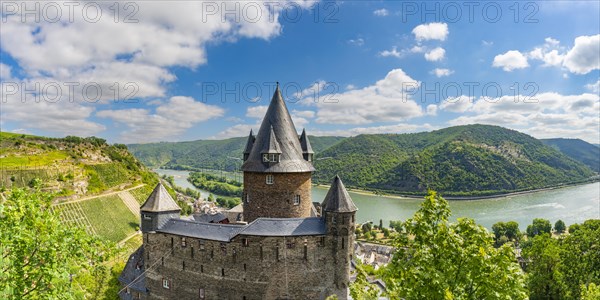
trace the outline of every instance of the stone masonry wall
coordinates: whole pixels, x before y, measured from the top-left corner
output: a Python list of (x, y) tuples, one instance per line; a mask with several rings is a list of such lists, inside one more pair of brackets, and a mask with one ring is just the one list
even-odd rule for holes
[[(346, 243), (342, 249), (339, 236), (326, 235), (322, 236), (270, 237), (237, 235), (231, 242), (212, 241), (161, 233), (149, 233), (144, 235), (146, 280), (146, 285), (149, 290), (148, 299), (203, 299), (199, 296), (204, 292), (204, 299), (323, 299), (332, 294), (337, 294), (340, 299), (347, 299), (347, 285), (341, 286), (339, 278), (340, 271), (347, 272), (350, 260), (339, 260), (340, 256), (347, 257), (352, 255), (349, 239), (345, 239)], [(163, 288), (163, 279), (169, 280), (169, 289)]]
[[(244, 209), (244, 221), (251, 222), (257, 218), (261, 217), (278, 218), (291, 218), (310, 217), (312, 203), (311, 196), (311, 172), (299, 173), (260, 173), (244, 172), (244, 193), (243, 197)], [(266, 175), (274, 175), (274, 184), (266, 184)], [(300, 195), (301, 200), (299, 205), (294, 205), (294, 195)]]

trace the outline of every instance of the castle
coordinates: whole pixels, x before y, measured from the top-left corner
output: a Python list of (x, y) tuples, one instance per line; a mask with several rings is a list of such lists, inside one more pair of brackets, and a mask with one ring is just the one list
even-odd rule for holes
[(250, 132), (243, 156), (243, 222), (232, 224), (204, 223), (180, 217), (180, 209), (160, 182), (141, 208), (141, 230), (143, 234), (143, 245), (131, 255), (119, 279), (123, 286), (119, 294), (122, 299), (323, 299), (334, 294), (340, 299), (347, 299), (354, 238), (356, 208), (339, 177), (334, 178), (323, 203), (311, 202), (311, 175), (315, 170), (313, 166), (313, 151), (305, 131), (299, 137), (278, 87), (277, 87), (256, 137)]

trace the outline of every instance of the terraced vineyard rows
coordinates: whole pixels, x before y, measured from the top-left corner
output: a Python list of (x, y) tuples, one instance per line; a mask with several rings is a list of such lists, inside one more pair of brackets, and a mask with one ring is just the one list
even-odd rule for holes
[(59, 211), (61, 220), (64, 223), (70, 225), (76, 225), (84, 229), (88, 234), (93, 235), (97, 234), (94, 228), (87, 217), (80, 204), (81, 203), (65, 203), (67, 204), (57, 205), (52, 209)]

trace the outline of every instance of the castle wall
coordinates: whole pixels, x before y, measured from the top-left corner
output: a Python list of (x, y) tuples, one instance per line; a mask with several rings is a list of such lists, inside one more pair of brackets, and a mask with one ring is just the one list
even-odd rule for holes
[[(204, 293), (204, 299), (324, 299), (331, 294), (337, 294), (340, 299), (347, 299), (347, 285), (341, 286), (338, 275), (349, 268), (349, 260), (340, 260), (339, 257), (350, 257), (352, 252), (351, 244), (346, 244), (342, 250), (338, 237), (328, 235), (320, 236), (274, 237), (250, 236), (238, 235), (230, 242), (224, 242), (196, 239), (185, 237), (185, 247), (182, 243), (182, 236), (160, 233), (144, 234), (146, 282), (149, 292), (148, 299), (202, 299), (199, 294)], [(163, 288), (163, 278), (169, 281), (170, 289)]]
[[(244, 172), (244, 221), (251, 222), (257, 218), (261, 217), (278, 218), (291, 218), (310, 217), (312, 203), (311, 196), (311, 172), (299, 173), (262, 173)], [(266, 184), (266, 175), (274, 175), (274, 184)], [(294, 205), (294, 195), (300, 195), (301, 200), (299, 205)], [(249, 196), (249, 203), (247, 200)]]

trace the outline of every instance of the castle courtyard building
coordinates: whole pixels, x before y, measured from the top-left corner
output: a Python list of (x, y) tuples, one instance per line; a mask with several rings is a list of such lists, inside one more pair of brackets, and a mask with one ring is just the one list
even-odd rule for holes
[(315, 170), (312, 163), (314, 154), (305, 130), (299, 137), (280, 92), (277, 87), (257, 134), (251, 131), (243, 153), (244, 186), (242, 199), (243, 209), (243, 221), (230, 224), (210, 223), (180, 218), (180, 209), (160, 182), (140, 209), (143, 245), (131, 255), (119, 279), (123, 287), (119, 294), (122, 299), (322, 299), (335, 294), (340, 299), (347, 299), (354, 239), (355, 215), (357, 209), (339, 177), (334, 178), (325, 199), (316, 206), (311, 197), (311, 175)]

